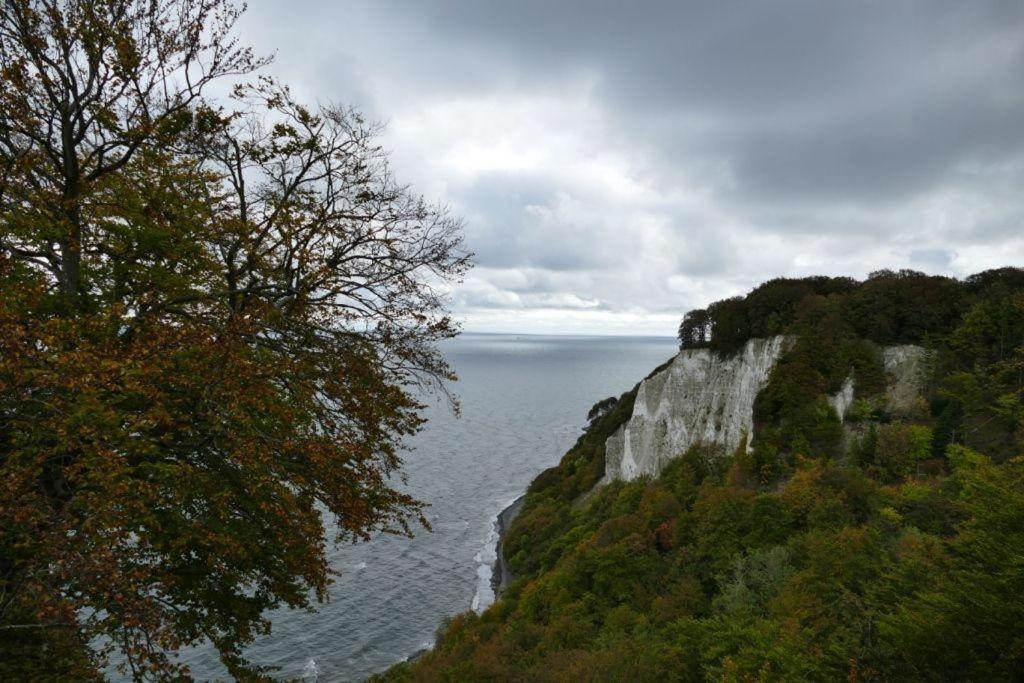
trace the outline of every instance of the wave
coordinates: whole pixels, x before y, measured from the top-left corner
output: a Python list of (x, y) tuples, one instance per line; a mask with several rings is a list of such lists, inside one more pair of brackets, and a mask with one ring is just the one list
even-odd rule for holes
[(399, 662), (414, 662), (434, 648), (436, 640), (432, 639), (421, 642), (417, 650), (399, 660)]
[(314, 682), (318, 680), (321, 672), (314, 658), (309, 658), (304, 667), (300, 680), (303, 681), (310, 681)]
[(493, 575), (498, 558), (498, 546), (501, 535), (501, 527), (500, 518), (503, 512), (520, 499), (521, 495), (502, 504), (492, 518), (491, 528), (486, 537), (482, 548), (474, 557), (474, 561), (478, 562), (476, 588), (470, 608), (479, 614), (486, 610), (496, 599), (493, 580)]

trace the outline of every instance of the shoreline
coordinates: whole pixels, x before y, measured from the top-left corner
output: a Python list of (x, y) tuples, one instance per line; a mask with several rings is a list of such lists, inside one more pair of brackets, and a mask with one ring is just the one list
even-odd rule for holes
[(499, 514), (496, 520), (495, 525), (498, 538), (495, 549), (496, 559), (492, 570), (491, 583), (495, 601), (500, 598), (501, 593), (505, 590), (514, 578), (508, 566), (504, 553), (503, 541), (512, 522), (518, 515), (525, 500), (525, 492), (517, 498), (503, 510)]
[[(495, 557), (490, 580), (495, 602), (499, 597), (511, 582), (513, 577), (504, 558), (502, 542), (509, 526), (521, 510), (526, 494), (523, 493), (500, 512), (495, 519), (494, 527), (497, 537), (495, 548)], [(425, 655), (433, 649), (433, 643), (429, 646), (422, 647), (397, 663), (413, 663)]]

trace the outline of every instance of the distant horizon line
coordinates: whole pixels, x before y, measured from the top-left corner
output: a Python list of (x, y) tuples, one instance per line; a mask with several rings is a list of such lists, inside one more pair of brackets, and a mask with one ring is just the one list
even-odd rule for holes
[(508, 336), (565, 337), (605, 337), (628, 338), (676, 339), (675, 335), (644, 334), (602, 333), (557, 332), (511, 332), (489, 331), (461, 330), (457, 336), (473, 335), (474, 336)]

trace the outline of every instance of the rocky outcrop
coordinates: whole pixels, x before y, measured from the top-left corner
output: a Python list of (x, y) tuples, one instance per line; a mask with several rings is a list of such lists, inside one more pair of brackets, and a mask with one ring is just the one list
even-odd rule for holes
[(854, 391), (855, 387), (853, 378), (849, 377), (845, 381), (840, 391), (833, 395), (828, 397), (828, 401), (831, 406), (839, 417), (840, 421), (844, 420), (846, 413), (854, 401)]
[[(885, 412), (892, 414), (906, 413), (913, 410), (921, 394), (922, 364), (926, 349), (916, 345), (900, 345), (883, 348), (883, 359), (887, 382), (884, 399)], [(839, 392), (827, 398), (841, 421), (845, 422), (848, 411), (854, 400), (855, 384), (853, 377), (848, 377)]]
[(629, 480), (645, 475), (656, 476), (667, 462), (683, 453), (696, 444), (719, 448), (724, 452), (733, 452), (746, 437), (749, 449), (753, 426), (753, 405), (758, 392), (765, 386), (778, 359), (791, 343), (792, 338), (777, 336), (765, 339), (750, 339), (738, 354), (724, 358), (707, 349), (687, 349), (680, 352), (665, 369), (644, 380), (639, 387), (631, 418), (606, 441), (606, 465), (604, 481), (619, 479)]
[(914, 345), (899, 345), (885, 348), (883, 353), (885, 370), (889, 381), (887, 388), (887, 401), (886, 410), (891, 413), (898, 413), (912, 410), (921, 392), (922, 362), (926, 351), (922, 347)]
[(492, 589), (496, 599), (510, 584), (513, 578), (507, 559), (504, 553), (504, 540), (513, 520), (517, 517), (523, 506), (525, 499), (525, 494), (515, 500), (498, 515), (496, 522), (496, 527), (498, 535), (498, 540), (496, 546), (496, 560), (492, 575)]
[[(689, 349), (681, 351), (666, 368), (640, 383), (631, 418), (606, 440), (604, 481), (631, 480), (641, 476), (657, 476), (668, 462), (698, 443), (730, 454), (745, 440), (748, 450), (753, 442), (753, 406), (757, 395), (766, 385), (778, 359), (791, 345), (793, 337), (776, 336), (765, 339), (751, 339), (735, 356), (721, 357), (707, 349)], [(912, 344), (883, 348), (884, 367), (888, 378), (885, 409), (892, 414), (912, 410), (920, 394), (921, 365), (925, 350)], [(838, 393), (828, 397), (829, 403), (843, 421), (855, 399), (855, 384), (852, 377), (846, 380)]]

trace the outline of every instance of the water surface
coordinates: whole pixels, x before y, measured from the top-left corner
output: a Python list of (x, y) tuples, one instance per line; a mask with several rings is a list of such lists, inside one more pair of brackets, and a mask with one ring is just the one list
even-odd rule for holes
[[(434, 532), (419, 531), (413, 539), (383, 536), (365, 544), (330, 548), (331, 565), (342, 574), (330, 589), (330, 601), (314, 614), (283, 610), (272, 614), (273, 633), (258, 640), (246, 653), (256, 663), (278, 665), (284, 679), (319, 672), (319, 681), (359, 681), (431, 644), (442, 618), (471, 609), (474, 599), (487, 599), (486, 590), (494, 518), (501, 509), (520, 494), (540, 471), (556, 463), (579, 435), (588, 410), (597, 400), (624, 392), (676, 351), (673, 338), (589, 337), (466, 334), (443, 345), (445, 355), (461, 379), (454, 387), (461, 400), (462, 414), (457, 420), (441, 401), (430, 406), (426, 428), (410, 442), (415, 449), (405, 457), (409, 491), (431, 505), (426, 513)], [(198, 679), (228, 678), (210, 650), (191, 652), (187, 659)]]

